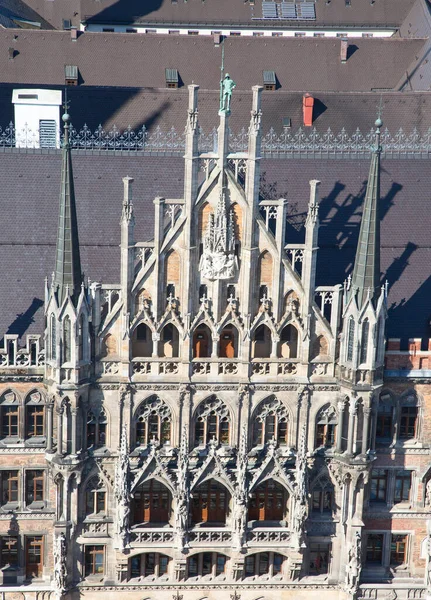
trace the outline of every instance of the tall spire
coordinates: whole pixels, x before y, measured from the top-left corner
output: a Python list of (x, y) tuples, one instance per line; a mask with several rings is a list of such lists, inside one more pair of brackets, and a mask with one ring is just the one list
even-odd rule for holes
[(70, 117), (66, 110), (62, 117), (64, 124), (64, 137), (62, 153), (61, 183), (59, 205), (59, 218), (58, 225), (54, 279), (54, 288), (58, 290), (59, 304), (63, 301), (67, 292), (75, 299), (79, 296), (83, 279), (81, 267), (77, 219), (73, 175), (69, 134), (69, 123)]
[(375, 123), (376, 128), (375, 137), (375, 144), (373, 149), (362, 218), (353, 274), (351, 288), (351, 295), (357, 295), (358, 308), (362, 307), (368, 296), (373, 300), (377, 300), (380, 290), (380, 222), (379, 211), (380, 189), (380, 157), (381, 153), (380, 136), (380, 130), (382, 126), (382, 121), (379, 117)]

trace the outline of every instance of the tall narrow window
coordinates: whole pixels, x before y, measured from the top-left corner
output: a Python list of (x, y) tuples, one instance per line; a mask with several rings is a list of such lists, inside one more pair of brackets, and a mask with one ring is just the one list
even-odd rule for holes
[(104, 547), (105, 546), (101, 545), (93, 546), (85, 546), (85, 576), (87, 577), (93, 575), (100, 575), (104, 573)]
[(383, 550), (383, 542), (384, 538), (383, 534), (369, 534), (367, 538), (366, 555), (366, 562), (372, 564), (382, 564)]
[(19, 409), (17, 405), (7, 406), (7, 405), (2, 407), (2, 438), (17, 437), (18, 435)]
[(26, 537), (25, 543), (26, 549), (26, 578), (38, 578), (42, 576), (43, 566), (43, 536), (32, 536), (30, 537)]
[(26, 504), (29, 505), (35, 502), (44, 502), (44, 471), (42, 470), (26, 471)]
[(395, 505), (397, 503), (408, 502), (410, 497), (410, 491), (412, 483), (412, 471), (403, 470), (396, 473), (395, 484), (394, 501)]
[(355, 323), (353, 318), (352, 316), (349, 320), (348, 330), (347, 351), (347, 361), (352, 361), (353, 359), (354, 345), (355, 327)]
[(19, 499), (19, 475), (18, 471), (1, 471), (2, 497), (2, 504), (18, 503)]
[(387, 470), (383, 469), (373, 469), (371, 474), (370, 495), (370, 502), (386, 502), (387, 486)]
[(416, 437), (416, 431), (418, 412), (418, 408), (415, 406), (401, 406), (400, 432), (400, 438), (405, 439), (411, 439)]
[(79, 359), (80, 361), (84, 360), (84, 317), (82, 313), (79, 318), (78, 342), (79, 346)]
[(10, 536), (2, 536), (0, 539), (0, 567), (16, 567), (18, 564), (18, 538)]
[(368, 351), (369, 329), (369, 323), (368, 319), (363, 322), (362, 327), (361, 351), (360, 357), (360, 361), (362, 364), (367, 362)]
[(50, 320), (50, 357), (52, 360), (56, 360), (56, 320), (54, 314), (52, 314)]
[(28, 405), (26, 408), (26, 438), (35, 437), (42, 437), (44, 434), (44, 405)]
[(67, 316), (64, 321), (63, 326), (63, 362), (67, 363), (71, 361), (71, 325), (70, 318)]
[(407, 544), (408, 536), (403, 534), (404, 535), (392, 535), (391, 541), (390, 564), (392, 566), (397, 566), (405, 564), (406, 560), (407, 550)]

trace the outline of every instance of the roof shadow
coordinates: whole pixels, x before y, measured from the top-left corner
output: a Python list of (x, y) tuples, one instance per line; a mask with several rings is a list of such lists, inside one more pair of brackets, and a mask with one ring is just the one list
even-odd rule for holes
[[(35, 322), (35, 318), (34, 317), (37, 311), (43, 306), (44, 302), (39, 298), (33, 298), (32, 302), (28, 309), (24, 312), (18, 314), (13, 322), (11, 323), (6, 332), (6, 334), (13, 334), (17, 335), (21, 338), (25, 333), (31, 324)], [(0, 343), (3, 344), (3, 338)]]
[(82, 15), (86, 23), (105, 22), (109, 22), (114, 21), (118, 23), (133, 23), (140, 18), (158, 10), (162, 5), (164, 0), (119, 0), (97, 13), (87, 19), (85, 15)]

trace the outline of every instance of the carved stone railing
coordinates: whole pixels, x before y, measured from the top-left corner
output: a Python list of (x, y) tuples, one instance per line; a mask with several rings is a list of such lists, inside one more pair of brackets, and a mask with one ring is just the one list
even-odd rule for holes
[(384, 584), (373, 583), (367, 584), (360, 584), (356, 597), (362, 600), (386, 600), (390, 598), (401, 600), (419, 600), (427, 598), (427, 591), (425, 586), (403, 582), (402, 583)]
[(174, 533), (173, 529), (162, 529), (132, 528), (130, 536), (132, 546), (162, 545), (172, 545), (174, 540)]
[(187, 365), (184, 365), (179, 358), (158, 358), (136, 358), (132, 360), (133, 377), (157, 377), (161, 375), (166, 376), (181, 376), (182, 374), (187, 372)]
[(223, 376), (242, 375), (244, 370), (244, 364), (237, 359), (215, 358), (200, 358), (198, 359), (193, 359), (190, 365), (190, 376), (193, 378), (198, 378), (202, 376), (210, 376), (214, 377)]
[(238, 375), (240, 372), (240, 365), (237, 360), (233, 359), (218, 359), (218, 375), (226, 375), (228, 376), (233, 375)]
[(225, 545), (230, 543), (232, 538), (232, 532), (224, 528), (210, 528), (206, 529), (202, 528), (197, 528), (190, 531), (188, 535), (189, 544), (194, 546), (202, 544), (217, 545)]
[(109, 531), (109, 522), (105, 521), (87, 521), (82, 524), (82, 535), (87, 536), (107, 536)]
[(310, 363), (310, 377), (317, 377), (334, 376), (334, 372), (335, 368), (333, 363), (330, 361), (325, 361), (321, 362), (314, 362)]
[(101, 361), (100, 363), (101, 367), (100, 370), (100, 374), (103, 376), (115, 376), (120, 374), (121, 364), (119, 361)]
[(304, 257), (305, 244), (299, 244), (295, 245), (291, 244), (287, 244), (285, 247), (286, 252), (292, 266), (292, 268), (301, 278), (302, 274), (302, 269)]
[(260, 528), (247, 531), (247, 541), (249, 546), (259, 545), (266, 546), (275, 546), (279, 544), (287, 544), (290, 540), (290, 531), (286, 528)]
[(18, 335), (9, 335), (5, 334), (4, 339), (3, 346), (0, 350), (0, 370), (11, 369), (23, 369), (30, 370), (34, 369), (38, 372), (40, 368), (45, 366), (45, 350), (40, 347), (41, 341), (41, 336), (26, 336), (25, 345), (24, 347), (18, 345), (19, 342)]
[(152, 361), (148, 360), (146, 361), (141, 360), (137, 361), (133, 361), (133, 373), (139, 375), (146, 375), (151, 374), (151, 369)]

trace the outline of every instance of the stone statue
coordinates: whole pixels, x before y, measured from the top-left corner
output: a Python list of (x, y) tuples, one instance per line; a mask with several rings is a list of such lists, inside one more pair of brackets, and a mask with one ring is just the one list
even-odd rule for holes
[(359, 583), (360, 575), (362, 567), (362, 561), (361, 557), (362, 553), (361, 540), (361, 535), (357, 530), (354, 540), (350, 546), (348, 553), (346, 571), (346, 589), (349, 593), (353, 593), (357, 590)]
[(301, 435), (296, 459), (295, 480), (295, 490), (294, 494), (295, 504), (295, 509), (292, 527), (295, 541), (298, 547), (304, 547), (305, 528), (305, 524), (308, 514), (308, 496), (307, 473), (306, 440), (306, 426), (304, 426)]
[(225, 76), (220, 82), (220, 112), (223, 112), (229, 115), (230, 111), (231, 101), (233, 89), (236, 87), (236, 83), (231, 79), (229, 74), (227, 72)]
[(428, 594), (430, 594), (431, 592), (431, 533), (429, 533), (427, 539), (427, 554), (428, 558), (427, 562), (426, 579), (426, 583)]
[(233, 545), (236, 550), (240, 550), (245, 542), (245, 536), (247, 520), (247, 507), (243, 497), (238, 497), (235, 501), (232, 518), (233, 524)]
[(186, 536), (188, 527), (189, 499), (188, 476), (189, 462), (188, 443), (187, 428), (184, 426), (180, 449), (178, 455), (177, 478), (176, 508), (175, 513), (175, 524), (178, 548), (182, 550), (187, 542)]
[(128, 452), (127, 431), (125, 426), (122, 432), (119, 453), (115, 469), (115, 496), (117, 503), (117, 532), (121, 541), (122, 551), (128, 545), (130, 533), (130, 466)]
[(67, 566), (66, 562), (67, 556), (67, 548), (65, 535), (62, 531), (58, 536), (54, 534), (53, 545), (54, 570), (53, 574), (54, 578), (54, 584), (59, 600), (67, 589)]
[(425, 504), (427, 507), (431, 507), (431, 477), (426, 484), (425, 495)]
[(211, 280), (229, 279), (233, 277), (238, 266), (235, 251), (234, 217), (232, 209), (228, 208), (226, 198), (225, 189), (223, 186), (215, 212), (209, 216), (207, 231), (203, 241), (203, 253), (200, 260), (199, 269), (205, 278)]

